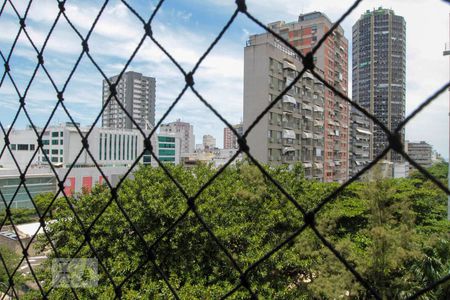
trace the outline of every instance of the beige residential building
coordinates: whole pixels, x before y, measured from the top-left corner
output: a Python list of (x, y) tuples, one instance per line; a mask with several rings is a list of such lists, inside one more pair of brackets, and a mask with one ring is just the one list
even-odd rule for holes
[[(324, 181), (328, 182), (332, 181), (343, 182), (347, 180), (349, 171), (349, 129), (350, 105), (326, 87), (324, 95)], [(343, 28), (339, 25), (317, 51), (314, 56), (314, 62), (315, 66), (323, 71), (322, 77), (336, 89), (347, 96), (348, 89), (348, 41), (345, 37)], [(290, 22), (279, 21), (268, 24), (271, 29), (279, 34), (292, 45), (305, 55), (314, 49), (317, 43), (332, 26), (333, 24), (327, 16), (320, 12), (310, 12), (312, 13), (301, 14), (296, 21)]]
[[(251, 154), (261, 162), (273, 165), (285, 163), (290, 164), (302, 162), (307, 177), (323, 181), (324, 117), (324, 85), (307, 72), (277, 103), (250, 132), (247, 139)], [(281, 92), (285, 87), (291, 83), (303, 67), (301, 61), (297, 55), (270, 34), (252, 35), (245, 48), (244, 65), (244, 130), (248, 129), (251, 124), (257, 117)]]

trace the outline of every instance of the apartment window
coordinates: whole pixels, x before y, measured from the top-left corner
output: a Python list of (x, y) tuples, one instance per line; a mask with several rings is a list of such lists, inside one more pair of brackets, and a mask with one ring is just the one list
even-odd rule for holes
[(135, 146), (134, 144), (135, 148), (134, 151), (135, 149), (135, 156), (134, 156), (136, 159), (137, 155), (137, 136), (135, 136)]
[(175, 158), (173, 157), (162, 157), (158, 159), (161, 161), (175, 162)]
[(111, 160), (112, 158), (111, 153), (112, 149), (111, 151), (112, 147), (112, 134), (109, 134), (109, 155), (108, 159)]
[(130, 153), (131, 159), (134, 159), (133, 155), (134, 151), (133, 152), (134, 148), (134, 136), (131, 136), (131, 149)]
[(104, 134), (100, 133), (99, 142), (99, 160), (102, 160), (102, 143), (103, 135)]
[(59, 135), (61, 137), (63, 137), (63, 132), (61, 131)]
[(117, 143), (117, 136), (118, 135), (114, 134), (114, 145), (113, 143), (114, 150), (113, 154), (114, 156), (114, 160), (116, 160)]
[(125, 143), (126, 145), (125, 140), (125, 135), (123, 135), (122, 138), (122, 159), (125, 160)]
[(127, 145), (126, 148), (126, 159), (129, 160), (129, 151), (130, 141), (130, 137), (131, 136), (127, 135), (127, 139), (126, 144)]
[(43, 145), (49, 145), (49, 140), (42, 140)]
[(60, 149), (60, 155), (63, 155), (63, 149)]
[(119, 135), (118, 138), (118, 158), (120, 161), (121, 153), (121, 147), (122, 143), (120, 142), (122, 142), (121, 135)]
[(59, 132), (52, 132), (52, 137), (58, 137), (59, 136)]
[(160, 149), (159, 151), (159, 155), (175, 155), (175, 150), (164, 149)]
[(12, 150), (16, 150), (16, 144), (11, 144), (11, 148)]
[(56, 140), (52, 140), (52, 145), (58, 145), (58, 142), (60, 141)]
[(51, 154), (54, 155), (58, 155), (59, 152), (58, 149), (52, 149)]
[(52, 157), (51, 160), (51, 162), (57, 163), (58, 161), (58, 157)]
[(29, 149), (29, 145), (27, 144), (18, 144), (17, 146), (17, 150), (22, 151), (28, 151)]
[(60, 142), (60, 145), (63, 145), (63, 140), (61, 138)]
[(158, 136), (158, 141), (161, 142), (169, 142), (173, 143), (175, 142), (175, 138), (174, 137)]

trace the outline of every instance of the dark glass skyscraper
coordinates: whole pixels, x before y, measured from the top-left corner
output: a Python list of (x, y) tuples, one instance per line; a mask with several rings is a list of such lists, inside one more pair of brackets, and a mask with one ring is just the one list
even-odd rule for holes
[[(394, 10), (379, 8), (363, 14), (353, 27), (352, 66), (352, 95), (354, 100), (376, 117), (391, 130), (395, 130), (396, 126), (405, 118), (406, 70), (406, 24), (404, 18), (395, 14)], [(370, 143), (370, 154), (374, 158), (385, 149), (389, 143), (386, 135), (378, 126), (371, 124), (373, 134)], [(402, 156), (392, 151), (386, 158), (394, 162), (402, 162)], [(404, 143), (404, 129), (401, 134)]]

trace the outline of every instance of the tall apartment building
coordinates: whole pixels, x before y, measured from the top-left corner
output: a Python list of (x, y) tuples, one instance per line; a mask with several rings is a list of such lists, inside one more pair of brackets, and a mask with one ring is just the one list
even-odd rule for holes
[(194, 153), (195, 149), (195, 137), (193, 127), (194, 126), (187, 122), (183, 122), (179, 119), (174, 122), (169, 123), (165, 124), (161, 124), (160, 129), (160, 134), (171, 134), (181, 139), (181, 153), (183, 154)]
[[(226, 149), (237, 149), (239, 148), (238, 143), (238, 137), (234, 134), (230, 128), (226, 127), (224, 129), (224, 133), (223, 148)], [(242, 136), (244, 131), (243, 130), (243, 124), (241, 123), (239, 124), (233, 125), (233, 128), (236, 130), (238, 134)]]
[[(421, 166), (425, 168), (428, 168), (432, 166), (432, 159), (433, 153), (432, 146), (424, 141), (419, 141), (421, 142), (408, 142), (407, 145), (407, 152), (410, 157)], [(415, 168), (412, 166), (411, 164), (411, 168)]]
[[(353, 27), (352, 70), (352, 92), (353, 100), (358, 103), (377, 118), (391, 130), (395, 129), (405, 116), (406, 66), (406, 24), (404, 18), (395, 14), (394, 10), (379, 8), (363, 14)], [(373, 134), (370, 145), (371, 156), (375, 157), (383, 151), (389, 144), (386, 135), (378, 126), (371, 124)], [(404, 160), (398, 153), (391, 151), (386, 158), (395, 163), (400, 163)], [(401, 137), (404, 143), (404, 130), (402, 130)]]
[[(330, 90), (326, 88), (324, 94), (324, 151), (323, 181), (336, 181), (343, 182), (348, 178), (349, 166), (349, 148), (348, 141), (350, 109), (349, 104), (339, 98)], [(323, 77), (338, 90), (347, 96), (348, 76), (348, 42), (344, 35), (343, 29), (339, 26), (319, 49), (314, 56), (314, 62), (317, 68), (323, 71)], [(268, 25), (271, 29), (279, 34), (292, 45), (304, 54), (310, 52), (324, 34), (331, 28), (333, 24), (326, 15), (320, 12), (314, 12), (300, 15), (297, 21), (288, 23), (281, 21), (274, 22)]]
[[(307, 72), (288, 92), (261, 120), (249, 133), (247, 140), (252, 155), (261, 162), (273, 165), (285, 163), (290, 164), (297, 162), (302, 162), (306, 177), (323, 181), (324, 117), (324, 85)], [(248, 128), (255, 119), (280, 93), (285, 87), (291, 83), (303, 66), (301, 61), (295, 53), (270, 34), (251, 35), (245, 49), (244, 60), (244, 129)]]
[[(106, 107), (102, 116), (102, 127), (121, 129), (133, 129), (137, 128), (130, 118), (126, 115), (124, 111), (117, 102), (120, 102), (128, 113), (142, 129), (151, 129), (155, 123), (155, 88), (156, 82), (155, 78), (145, 76), (140, 73), (129, 71), (124, 73), (116, 88), (117, 92), (116, 101), (113, 97)], [(105, 79), (103, 82), (103, 103), (104, 105), (110, 95), (110, 88)], [(117, 81), (118, 75), (109, 78), (109, 82), (114, 83)]]

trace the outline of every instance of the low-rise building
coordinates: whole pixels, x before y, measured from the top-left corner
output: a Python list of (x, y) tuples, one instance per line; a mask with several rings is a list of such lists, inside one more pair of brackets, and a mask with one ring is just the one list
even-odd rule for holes
[[(424, 168), (428, 168), (432, 166), (432, 161), (433, 151), (432, 146), (424, 141), (416, 142), (409, 142), (408, 140), (407, 145), (407, 152), (410, 157), (421, 166)], [(410, 167), (413, 168), (413, 166)]]

